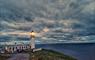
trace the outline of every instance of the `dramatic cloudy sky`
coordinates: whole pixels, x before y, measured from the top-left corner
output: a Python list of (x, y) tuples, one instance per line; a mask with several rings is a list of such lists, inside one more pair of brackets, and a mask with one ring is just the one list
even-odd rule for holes
[(12, 42), (13, 44), (14, 40), (16, 42), (29, 42), (30, 39), (29, 36), (23, 35), (12, 34), (12, 35), (6, 33), (10, 33), (12, 32), (16, 33), (30, 32), (31, 30), (35, 30), (36, 33), (37, 31), (37, 35), (35, 39), (36, 39), (36, 43), (80, 43), (95, 42), (95, 0), (0, 0), (0, 42)]

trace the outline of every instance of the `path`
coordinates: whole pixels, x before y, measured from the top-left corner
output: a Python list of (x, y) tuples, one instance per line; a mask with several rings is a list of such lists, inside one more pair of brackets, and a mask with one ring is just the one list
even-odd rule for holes
[(7, 60), (29, 60), (29, 54), (21, 53), (17, 54), (16, 54), (12, 57)]

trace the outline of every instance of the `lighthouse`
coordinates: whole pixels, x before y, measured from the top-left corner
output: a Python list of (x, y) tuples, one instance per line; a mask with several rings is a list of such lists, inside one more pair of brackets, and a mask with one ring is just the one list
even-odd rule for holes
[(30, 36), (31, 40), (30, 41), (30, 45), (31, 49), (34, 49), (35, 47), (35, 34), (37, 34), (33, 31), (31, 31)]

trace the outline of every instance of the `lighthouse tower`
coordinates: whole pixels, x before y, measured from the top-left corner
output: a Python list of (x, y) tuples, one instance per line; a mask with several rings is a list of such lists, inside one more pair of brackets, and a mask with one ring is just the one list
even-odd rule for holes
[(30, 44), (31, 49), (34, 49), (35, 47), (35, 32), (33, 30), (30, 34), (31, 39)]

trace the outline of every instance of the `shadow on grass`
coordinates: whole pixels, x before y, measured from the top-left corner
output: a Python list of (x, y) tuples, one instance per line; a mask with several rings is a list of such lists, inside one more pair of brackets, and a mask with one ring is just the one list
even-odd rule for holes
[(6, 60), (11, 57), (11, 54), (0, 54), (0, 60)]

